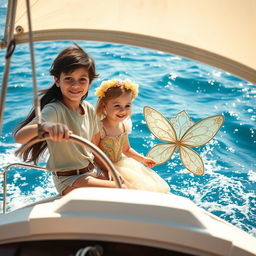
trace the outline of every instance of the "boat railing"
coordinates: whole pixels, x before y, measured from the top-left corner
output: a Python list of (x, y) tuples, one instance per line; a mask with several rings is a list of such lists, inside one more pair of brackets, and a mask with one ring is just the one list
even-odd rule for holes
[(5, 167), (2, 173), (3, 175), (3, 212), (5, 215), (6, 211), (6, 207), (7, 189), (7, 172), (13, 167), (23, 167), (31, 169), (35, 169), (39, 170), (48, 171), (50, 171), (46, 169), (46, 168), (34, 165), (25, 164), (21, 163), (12, 163)]
[[(83, 138), (73, 134), (71, 136), (70, 134), (68, 141), (71, 142), (76, 143), (87, 148), (92, 151), (92, 152), (98, 159), (104, 163), (107, 170), (111, 175), (116, 183), (117, 187), (121, 188), (122, 186), (121, 182), (113, 164), (110, 159), (106, 156), (104, 152), (91, 142)], [(3, 175), (3, 212), (5, 215), (6, 211), (6, 206), (7, 184), (7, 173), (12, 167), (16, 166), (20, 167), (24, 167), (32, 169), (35, 169), (52, 172), (51, 171), (43, 167), (37, 166), (38, 165), (33, 165), (21, 163), (13, 163), (5, 167), (2, 173)], [(21, 146), (20, 152), (24, 151), (32, 145), (45, 140), (50, 140), (51, 138), (46, 134), (41, 137), (42, 138), (36, 137), (34, 138), (27, 143)]]

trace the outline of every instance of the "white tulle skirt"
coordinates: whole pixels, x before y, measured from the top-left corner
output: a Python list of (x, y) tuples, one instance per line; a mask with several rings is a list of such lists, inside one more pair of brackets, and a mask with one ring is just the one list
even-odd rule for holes
[(169, 193), (170, 189), (169, 186), (156, 172), (133, 159), (128, 157), (124, 157), (119, 161), (113, 164), (123, 179), (127, 188), (132, 189), (144, 190), (156, 192)]

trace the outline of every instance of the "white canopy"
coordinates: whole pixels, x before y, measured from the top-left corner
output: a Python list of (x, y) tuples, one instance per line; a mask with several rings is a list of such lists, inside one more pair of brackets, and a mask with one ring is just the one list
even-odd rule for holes
[[(220, 68), (256, 84), (256, 0), (128, 0), (30, 0), (34, 41), (55, 40), (95, 40), (140, 46), (160, 50), (192, 59)], [(15, 13), (14, 32), (16, 43), (23, 43), (28, 41), (28, 26), (25, 0), (11, 0), (8, 7)], [(7, 22), (7, 27), (11, 25), (10, 13)], [(7, 42), (8, 31), (5, 35)]]

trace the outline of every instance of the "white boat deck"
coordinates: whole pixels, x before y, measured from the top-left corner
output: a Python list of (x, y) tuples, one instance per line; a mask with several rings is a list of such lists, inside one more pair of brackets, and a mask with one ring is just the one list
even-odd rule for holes
[(0, 217), (0, 244), (7, 244), (28, 241), (61, 240), (91, 240), (148, 246), (195, 255), (256, 255), (256, 238), (198, 207), (191, 201), (185, 198), (171, 194), (165, 194), (142, 191), (121, 189), (87, 188), (80, 188), (59, 199), (23, 208)]

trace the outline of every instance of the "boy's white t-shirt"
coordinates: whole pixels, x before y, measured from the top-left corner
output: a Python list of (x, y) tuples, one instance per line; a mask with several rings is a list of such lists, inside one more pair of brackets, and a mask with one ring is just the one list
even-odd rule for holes
[[(50, 103), (43, 107), (41, 114), (43, 121), (54, 122), (66, 124), (73, 133), (74, 134), (91, 141), (93, 135), (98, 132), (98, 127), (96, 119), (96, 115), (94, 107), (89, 103), (87, 101), (83, 101), (81, 104), (84, 110), (84, 116), (72, 110), (67, 107), (59, 101), (57, 102)], [(49, 152), (49, 158), (47, 162), (46, 168), (51, 171), (59, 171), (79, 169), (86, 167), (89, 163), (93, 161), (93, 154), (84, 146), (82, 146), (76, 143), (63, 141), (58, 142), (47, 140), (47, 144)]]

